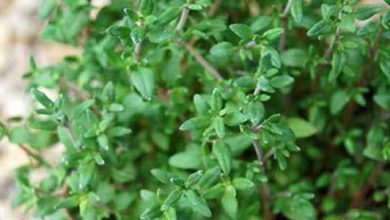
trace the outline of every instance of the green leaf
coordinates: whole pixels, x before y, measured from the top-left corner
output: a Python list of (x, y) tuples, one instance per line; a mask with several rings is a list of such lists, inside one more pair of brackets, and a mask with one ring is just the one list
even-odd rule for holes
[(375, 4), (363, 4), (358, 7), (355, 12), (355, 17), (359, 20), (365, 20), (371, 17), (383, 9), (383, 6)]
[(270, 83), (273, 87), (281, 89), (282, 88), (286, 87), (290, 85), (294, 82), (294, 78), (288, 75), (281, 75), (283, 76), (279, 76), (273, 77), (270, 81)]
[(130, 35), (131, 39), (135, 45), (136, 44), (142, 42), (145, 36), (145, 28), (140, 26), (138, 26), (136, 27), (131, 30), (131, 34)]
[(272, 28), (274, 29), (267, 30), (267, 31), (263, 33), (262, 38), (269, 40), (272, 40), (279, 37), (283, 32), (284, 30), (281, 28)]
[(200, 171), (195, 172), (188, 176), (185, 182), (185, 187), (188, 188), (189, 188), (198, 183), (198, 182), (201, 178), (203, 176), (204, 172), (203, 170), (198, 170)]
[(255, 125), (259, 124), (264, 117), (265, 111), (263, 104), (259, 101), (255, 101), (247, 104), (244, 108), (244, 115), (251, 121), (253, 125)]
[(310, 220), (316, 219), (316, 210), (313, 206), (307, 199), (303, 198), (300, 196), (293, 196), (293, 198), (288, 200), (287, 206), (283, 211), (283, 212), (289, 219)]
[(111, 103), (113, 104), (110, 104), (108, 109), (110, 110), (108, 111), (115, 112), (120, 112), (124, 111), (124, 106), (120, 104), (116, 103)]
[(58, 2), (55, 0), (42, 0), (41, 3), (39, 7), (38, 16), (40, 19), (44, 19), (51, 15), (53, 11), (54, 11), (56, 7)]
[(94, 171), (94, 163), (91, 161), (86, 160), (81, 163), (78, 170), (79, 179), (78, 188), (80, 189), (84, 189), (90, 182), (95, 172)]
[(94, 157), (96, 164), (100, 165), (101, 166), (105, 164), (105, 162), (102, 156), (101, 157), (101, 153), (100, 155), (99, 153), (94, 156)]
[(381, 60), (380, 64), (380, 68), (385, 77), (387, 78), (388, 82), (390, 82), (390, 61), (385, 59)]
[(217, 111), (221, 110), (221, 109), (223, 106), (223, 101), (221, 93), (218, 89), (214, 89), (212, 93), (211, 99), (210, 102), (211, 109)]
[(329, 79), (330, 81), (334, 81), (336, 79), (343, 69), (347, 60), (347, 58), (345, 54), (341, 52), (335, 52), (332, 57), (332, 62), (331, 60), (332, 67), (332, 71), (330, 72)]
[(232, 219), (236, 219), (238, 208), (238, 204), (236, 196), (236, 192), (233, 186), (232, 187), (231, 185), (226, 187), (225, 192), (221, 200), (222, 204), (223, 207), (225, 211)]
[(384, 131), (382, 126), (376, 125), (378, 126), (373, 126), (368, 132), (366, 137), (366, 141), (367, 145), (363, 151), (363, 155), (369, 158), (376, 160), (382, 160), (382, 150), (383, 142), (385, 135)]
[(154, 0), (141, 0), (139, 5), (139, 9), (142, 14), (144, 15), (148, 15), (152, 13), (154, 6)]
[(99, 145), (102, 149), (107, 151), (108, 149), (109, 151), (109, 141), (106, 135), (102, 134), (103, 135), (99, 135), (97, 139)]
[(350, 98), (347, 92), (343, 90), (338, 90), (340, 91), (336, 91), (331, 97), (330, 102), (330, 112), (334, 115), (340, 112), (343, 108), (348, 102)]
[(293, 48), (285, 51), (281, 54), (281, 58), (283, 65), (291, 67), (302, 67), (308, 62), (309, 58), (307, 51), (299, 48)]
[(233, 45), (231, 43), (227, 42), (220, 42), (220, 43), (213, 45), (210, 50), (210, 54), (217, 57), (224, 57), (229, 55), (233, 49)]
[(115, 99), (115, 90), (114, 85), (112, 81), (108, 82), (104, 87), (102, 92), (102, 96), (105, 101), (113, 102)]
[(253, 32), (257, 32), (262, 30), (269, 26), (272, 22), (274, 20), (270, 17), (272, 16), (262, 15), (258, 16), (257, 16), (255, 21), (251, 24), (251, 28)]
[(332, 31), (332, 27), (331, 23), (327, 21), (321, 20), (313, 26), (311, 27), (307, 33), (307, 35), (311, 37), (314, 36), (327, 34), (331, 32)]
[(248, 25), (244, 24), (233, 24), (229, 26), (230, 30), (232, 31), (243, 40), (245, 40), (246, 41), (251, 39), (253, 34), (251, 29)]
[(222, 141), (216, 141), (214, 145), (212, 150), (214, 155), (216, 158), (221, 168), (224, 173), (228, 174), (230, 173), (232, 161), (231, 154), (230, 150), (228, 145), (227, 145)]
[(60, 141), (69, 149), (74, 149), (75, 147), (75, 146), (72, 139), (71, 135), (68, 130), (67, 128), (60, 126), (57, 129), (57, 133)]
[(170, 173), (160, 169), (153, 169), (152, 168), (151, 173), (156, 179), (162, 183), (166, 184), (170, 183), (170, 182), (173, 177), (174, 176)]
[(221, 138), (223, 138), (225, 135), (225, 130), (224, 119), (221, 117), (216, 117), (214, 120), (214, 121), (213, 125), (218, 137)]
[(118, 126), (116, 127), (110, 128), (107, 132), (108, 136), (115, 137), (119, 137), (127, 135), (131, 133), (132, 131), (131, 129), (124, 127)]
[(300, 23), (302, 21), (303, 15), (303, 0), (293, 0), (291, 8), (291, 14), (293, 18), (296, 23)]
[(277, 150), (275, 153), (275, 157), (277, 161), (278, 165), (281, 170), (285, 170), (287, 167), (287, 162), (286, 157), (282, 154), (280, 150)]
[(179, 200), (182, 195), (182, 189), (178, 188), (177, 188), (171, 192), (168, 196), (163, 203), (161, 207), (161, 211), (165, 211), (169, 209), (172, 205), (174, 203)]
[(131, 74), (131, 79), (132, 83), (136, 89), (141, 95), (144, 99), (149, 100), (151, 100), (154, 90), (155, 85), (153, 72), (150, 69), (146, 68), (141, 68)]
[(196, 212), (200, 214), (205, 217), (211, 217), (212, 215), (212, 213), (205, 200), (203, 199), (196, 193), (192, 190), (186, 190), (185, 193), (186, 198), (187, 198), (191, 205), (190, 207)]
[(164, 212), (164, 216), (166, 220), (177, 220), (177, 216), (175, 208), (171, 208), (173, 207), (170, 208)]
[(57, 127), (57, 123), (51, 120), (40, 120), (32, 118), (29, 121), (29, 127), (34, 129), (43, 130), (52, 131), (56, 129)]
[(237, 126), (247, 121), (248, 119), (245, 115), (240, 112), (236, 111), (232, 111), (234, 112), (228, 112), (224, 118), (225, 125), (226, 124), (230, 126)]
[(309, 137), (317, 133), (317, 130), (314, 125), (313, 125), (309, 122), (301, 118), (293, 117), (295, 118), (290, 118), (287, 120), (288, 126), (292, 129), (294, 133), (297, 138), (304, 138)]
[(188, 8), (192, 10), (198, 11), (202, 9), (202, 6), (198, 4), (190, 4), (189, 3)]
[(209, 109), (209, 105), (205, 97), (198, 94), (197, 94), (195, 95), (194, 96), (194, 102), (197, 113), (203, 115), (207, 114)]
[(158, 17), (157, 22), (158, 25), (161, 26), (167, 25), (169, 23), (180, 15), (181, 8), (179, 7), (169, 7)]
[(33, 94), (39, 103), (43, 105), (44, 107), (48, 109), (52, 109), (52, 108), (54, 105), (53, 101), (49, 99), (46, 95), (37, 89), (33, 88), (32, 91)]
[(210, 186), (216, 181), (217, 181), (220, 175), (221, 171), (218, 165), (214, 167), (209, 169), (205, 171), (204, 175), (202, 176), (197, 185), (201, 188), (206, 188)]
[(373, 98), (376, 104), (377, 104), (384, 109), (389, 110), (390, 108), (390, 95), (388, 94), (376, 94)]
[(196, 169), (200, 167), (201, 167), (201, 153), (198, 146), (190, 148), (184, 152), (180, 152), (173, 155), (169, 158), (169, 164), (170, 166), (179, 168), (184, 169)]
[(261, 57), (262, 55), (262, 58), (269, 56), (271, 58), (271, 62), (274, 67), (279, 68), (281, 67), (281, 63), (280, 56), (278, 51), (271, 47), (265, 47), (262, 52)]
[(73, 112), (73, 118), (76, 117), (77, 117), (81, 114), (86, 112), (86, 110), (93, 106), (95, 104), (95, 100), (93, 99), (90, 99), (86, 100), (77, 105)]
[(214, 186), (208, 189), (203, 195), (204, 198), (209, 199), (213, 199), (217, 198), (224, 193), (225, 189), (225, 188), (224, 184), (220, 183), (219, 183)]
[(197, 117), (191, 118), (184, 122), (179, 128), (180, 130), (184, 131), (188, 130), (193, 131), (198, 131), (204, 129), (208, 126), (210, 125), (210, 119), (207, 117), (199, 116), (201, 117)]
[(254, 184), (251, 180), (244, 178), (237, 178), (233, 179), (233, 183), (232, 181), (234, 187), (239, 190), (245, 190), (253, 187), (254, 185)]
[(73, 196), (72, 196), (62, 199), (55, 204), (54, 208), (57, 209), (72, 208), (78, 206), (79, 202), (79, 197), (75, 195)]

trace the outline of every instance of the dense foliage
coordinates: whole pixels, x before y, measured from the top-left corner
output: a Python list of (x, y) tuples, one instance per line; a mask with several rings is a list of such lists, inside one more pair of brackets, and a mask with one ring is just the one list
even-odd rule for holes
[[(31, 156), (31, 163), (18, 169), (16, 175), (18, 195), (13, 202), (35, 212), (36, 218), (55, 219), (168, 219), (291, 219), (295, 220), (326, 219), (390, 219), (390, 171), (387, 166), (390, 159), (389, 119), (390, 115), (390, 10), (386, 4), (363, 4), (355, 0), (290, 0), (286, 1), (228, 0), (113, 0), (105, 7), (97, 10), (88, 0), (43, 0), (38, 16), (48, 21), (41, 38), (81, 47), (82, 55), (65, 57), (60, 64), (42, 67), (31, 58), (30, 71), (24, 76), (30, 81), (29, 88), (37, 102), (30, 117), (21, 123), (15, 118), (4, 121), (0, 133), (19, 146)], [(64, 149), (61, 160), (54, 164), (43, 157), (41, 152), (59, 142)], [(44, 178), (34, 181), (31, 174), (37, 169), (46, 171)], [(43, 91), (57, 91), (58, 97), (50, 99)]]

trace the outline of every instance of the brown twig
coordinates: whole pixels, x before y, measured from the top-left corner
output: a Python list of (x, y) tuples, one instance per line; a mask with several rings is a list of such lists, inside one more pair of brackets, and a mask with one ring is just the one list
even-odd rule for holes
[(141, 54), (142, 46), (142, 42), (139, 42), (135, 44), (134, 49), (133, 60), (136, 64), (138, 62)]
[[(76, 99), (80, 101), (84, 101), (92, 98), (90, 94), (88, 92), (81, 90), (78, 86), (73, 83), (69, 81), (64, 77), (61, 77), (58, 84), (60, 88), (66, 91), (69, 91)], [(100, 111), (95, 104), (90, 108), (97, 114), (99, 114)]]
[[(362, 87), (366, 86), (369, 81), (365, 79), (365, 75), (371, 70), (370, 66), (374, 63), (378, 46), (380, 42), (381, 37), (384, 31), (382, 27), (380, 25), (380, 28), (377, 33), (375, 37), (368, 50), (368, 65), (366, 65), (364, 69), (363, 67), (362, 73), (359, 80), (357, 84)], [(349, 123), (352, 118), (357, 107), (357, 106), (356, 102), (350, 102), (347, 106), (342, 118), (342, 123), (345, 127)]]
[(280, 19), (281, 19), (281, 27), (283, 30), (280, 37), (278, 47), (279, 51), (281, 52), (285, 50), (287, 35), (288, 28), (287, 19), (288, 15), (289, 15), (293, 0), (288, 0), (288, 1), (285, 7)]
[(224, 80), (223, 79), (223, 78), (216, 68), (213, 67), (197, 50), (191, 45), (187, 43), (180, 41), (178, 41), (179, 44), (186, 48), (186, 49), (195, 59), (210, 75), (218, 81)]
[(47, 168), (51, 168), (51, 165), (45, 160), (40, 156), (35, 153), (26, 146), (22, 144), (20, 144), (19, 147), (29, 156), (35, 160), (41, 165), (46, 167)]
[(176, 31), (181, 31), (183, 28), (186, 22), (189, 15), (189, 10), (187, 6), (184, 6), (183, 10), (182, 8), (182, 12), (178, 23), (176, 27)]
[[(193, 43), (187, 43), (179, 39), (178, 38), (177, 43), (185, 48), (190, 53), (192, 57), (194, 57), (197, 62), (214, 78), (218, 81), (220, 81), (223, 79), (221, 75), (216, 68), (211, 65), (193, 46)], [(188, 18), (189, 14), (189, 9), (185, 6), (182, 10), (182, 12), (178, 23), (176, 27), (176, 31), (178, 32), (182, 30)]]
[(385, 163), (381, 161), (378, 161), (374, 169), (372, 171), (366, 182), (360, 187), (353, 197), (351, 203), (351, 208), (357, 208), (361, 207), (362, 204), (366, 195), (374, 183), (380, 175), (383, 170), (385, 166)]
[(79, 89), (79, 87), (71, 82), (70, 82), (63, 77), (61, 77), (59, 81), (59, 87), (70, 92), (75, 98), (80, 100), (83, 101), (89, 99), (90, 99), (90, 97), (89, 93), (86, 92)]
[(222, 0), (215, 0), (213, 4), (210, 8), (208, 12), (209, 15), (211, 16), (215, 15), (215, 14), (218, 10), (221, 4)]
[[(338, 26), (336, 29), (336, 31), (331, 41), (325, 51), (323, 55), (323, 59), (328, 62), (330, 58), (333, 53), (334, 49), (335, 46), (340, 37), (341, 33), (341, 28)], [(327, 64), (327, 62), (322, 64), (318, 67), (318, 70), (313, 81), (312, 87), (312, 91), (315, 91), (317, 88), (319, 82), (320, 76), (324, 70)], [(338, 14), (338, 20), (340, 21), (343, 15), (342, 10), (341, 8)]]
[[(262, 183), (262, 189), (261, 193), (263, 206), (263, 216), (265, 220), (271, 220), (273, 219), (273, 215), (270, 209), (270, 205), (269, 204), (271, 200), (271, 192), (270, 187), (268, 183), (268, 181)], [(258, 160), (260, 165), (260, 169), (265, 173), (266, 170), (265, 163), (266, 162), (261, 149), (257, 142), (254, 139), (252, 142), (252, 145), (256, 153), (257, 159)]]

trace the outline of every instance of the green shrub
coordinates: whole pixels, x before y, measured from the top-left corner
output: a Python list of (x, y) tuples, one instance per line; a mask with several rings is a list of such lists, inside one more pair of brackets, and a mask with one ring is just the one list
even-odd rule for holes
[[(41, 67), (31, 58), (31, 70), (24, 76), (30, 81), (29, 88), (38, 103), (26, 123), (21, 125), (9, 120), (0, 131), (29, 154), (31, 163), (18, 169), (15, 176), (19, 194), (14, 203), (33, 210), (36, 218), (55, 219), (220, 219), (291, 219), (295, 220), (326, 219), (390, 219), (390, 172), (387, 168), (390, 157), (389, 119), (390, 99), (390, 11), (387, 5), (360, 4), (355, 0), (302, 1), (208, 0), (115, 0), (98, 11), (96, 17), (89, 16), (94, 8), (88, 0), (70, 1), (43, 0), (38, 16), (48, 21), (41, 38), (82, 47), (81, 56), (68, 56), (56, 65)], [(64, 149), (61, 159), (55, 165), (43, 158), (41, 151), (60, 142)], [(31, 181), (31, 172), (39, 168), (46, 170), (46, 178), (37, 182)], [(43, 88), (58, 91), (58, 98), (50, 99), (43, 92)]]

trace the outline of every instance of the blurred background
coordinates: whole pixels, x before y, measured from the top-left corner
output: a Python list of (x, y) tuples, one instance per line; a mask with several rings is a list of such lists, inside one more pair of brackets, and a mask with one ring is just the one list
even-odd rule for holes
[[(44, 42), (39, 39), (40, 30), (46, 24), (37, 18), (37, 13), (41, 0), (0, 0), (0, 121), (5, 121), (6, 118), (17, 116), (28, 116), (30, 109), (31, 98), (26, 92), (26, 82), (22, 77), (27, 70), (30, 55), (34, 55), (39, 66), (45, 66), (59, 61), (66, 55), (80, 53), (80, 49), (52, 42)], [(28, 163), (28, 159), (23, 151), (16, 146), (11, 144), (5, 140), (1, 140), (0, 146), (0, 220), (18, 220), (31, 219), (29, 213), (23, 213), (22, 208), (14, 209), (11, 207), (12, 199), (16, 192), (13, 183), (13, 170), (22, 165)], [(99, 8), (106, 4), (107, 0), (94, 0), (93, 5)], [(58, 151), (55, 149), (45, 153), (47, 158), (55, 158)]]

